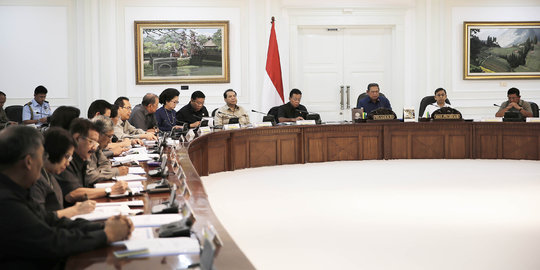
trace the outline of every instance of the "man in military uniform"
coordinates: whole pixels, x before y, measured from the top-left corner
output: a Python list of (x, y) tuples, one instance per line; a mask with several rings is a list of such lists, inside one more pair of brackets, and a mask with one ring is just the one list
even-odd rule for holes
[(52, 115), (51, 109), (48, 101), (45, 101), (48, 90), (44, 86), (40, 85), (35, 88), (33, 100), (24, 105), (22, 115), (23, 124), (34, 124), (39, 127), (48, 122), (48, 117)]

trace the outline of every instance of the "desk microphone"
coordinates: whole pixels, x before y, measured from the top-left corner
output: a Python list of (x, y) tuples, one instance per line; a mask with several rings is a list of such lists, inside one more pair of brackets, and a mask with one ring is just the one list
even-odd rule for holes
[[(238, 118), (238, 116), (232, 114), (226, 113), (225, 113), (218, 111), (217, 113), (222, 115), (231, 117), (232, 118)], [(246, 116), (244, 115), (246, 114), (242, 115), (242, 116)]]
[(504, 108), (501, 106), (496, 104), (492, 104), (495, 106), (500, 108)]
[(268, 114), (263, 112), (254, 110), (252, 109), (251, 111), (255, 113), (266, 115), (268, 115)]

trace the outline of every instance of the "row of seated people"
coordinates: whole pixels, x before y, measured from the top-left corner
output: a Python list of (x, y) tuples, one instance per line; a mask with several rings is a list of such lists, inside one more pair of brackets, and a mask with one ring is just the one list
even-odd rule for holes
[[(210, 116), (207, 109), (204, 105), (205, 95), (200, 91), (193, 92), (190, 101), (177, 112), (176, 107), (179, 102), (179, 91), (173, 88), (167, 88), (158, 96), (152, 93), (146, 94), (140, 104), (132, 108), (129, 99), (125, 97), (118, 98), (114, 103), (119, 109), (121, 121), (116, 124), (115, 128), (123, 130), (130, 133), (130, 137), (138, 137), (146, 132), (153, 132), (157, 130), (167, 131), (181, 127), (185, 124), (192, 128), (199, 126), (204, 118)], [(48, 123), (52, 114), (50, 104), (46, 101), (47, 89), (40, 85), (34, 90), (34, 99), (23, 106), (9, 106), (21, 109), (22, 123), (27, 124), (33, 124), (39, 127)], [(219, 126), (229, 123), (230, 119), (237, 118), (241, 125), (250, 125), (249, 116), (245, 109), (237, 105), (237, 93), (232, 89), (228, 89), (223, 93), (225, 105), (213, 111), (214, 125)], [(302, 93), (299, 89), (292, 89), (289, 94), (289, 102), (285, 104), (271, 108), (268, 114), (274, 116), (276, 122), (293, 122), (297, 120), (305, 119), (308, 113), (306, 107), (300, 104)], [(507, 93), (508, 100), (502, 103), (495, 117), (502, 117), (507, 112), (514, 112), (523, 118), (528, 117), (538, 117), (538, 107), (536, 103), (521, 100), (520, 91), (516, 88), (510, 88)], [(367, 90), (358, 97), (356, 108), (362, 108), (365, 114), (380, 108), (392, 109), (390, 102), (380, 91), (379, 84), (371, 83), (367, 86)], [(420, 101), (419, 116), (429, 118), (435, 110), (451, 105), (445, 89), (439, 88), (435, 90), (434, 96), (427, 96)], [(6, 112), (3, 107), (6, 100), (6, 95), (0, 91), (0, 128), (16, 123), (9, 119)]]

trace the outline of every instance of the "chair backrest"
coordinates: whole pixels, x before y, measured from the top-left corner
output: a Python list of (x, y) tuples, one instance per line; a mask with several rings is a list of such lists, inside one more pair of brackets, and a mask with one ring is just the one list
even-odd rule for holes
[[(431, 104), (436, 102), (436, 101), (433, 95), (431, 96), (426, 96), (421, 100), (419, 109), (418, 114), (419, 118), (423, 117), (424, 112), (427, 105)], [(448, 98), (444, 101), (448, 104), (451, 104)]]
[(6, 106), (5, 111), (7, 116), (10, 121), (19, 122), (17, 123), (22, 123), (22, 114), (23, 106), (21, 105), (12, 105), (7, 107)]
[(534, 102), (529, 102), (531, 106), (531, 108), (533, 112), (533, 117), (539, 117), (539, 109), (538, 105)]
[(281, 105), (277, 106), (275, 106), (271, 108), (268, 112), (269, 115), (273, 115), (275, 119), (275, 122), (278, 123), (279, 123), (278, 118), (278, 112), (279, 108)]
[(212, 117), (214, 117), (218, 108), (217, 108), (213, 110), (211, 114)]
[[(368, 93), (364, 92), (362, 93), (358, 96), (357, 101), (355, 105), (356, 106), (360, 100), (366, 97), (368, 95), (366, 94)], [(379, 93), (379, 96), (385, 97), (386, 96), (382, 93)]]

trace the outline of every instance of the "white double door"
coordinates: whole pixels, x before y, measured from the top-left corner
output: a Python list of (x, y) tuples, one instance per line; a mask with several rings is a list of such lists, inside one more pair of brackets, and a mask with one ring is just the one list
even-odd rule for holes
[(379, 83), (382, 92), (387, 96), (391, 93), (383, 89), (392, 89), (392, 29), (381, 27), (355, 27), (351, 26), (346, 28), (328, 27), (307, 27), (298, 29), (298, 39), (296, 51), (297, 57), (297, 73), (293, 75), (293, 85), (298, 87), (303, 92), (302, 101), (309, 111), (319, 113), (323, 121), (334, 121), (351, 120), (351, 109), (356, 107), (358, 96), (365, 91), (368, 84), (372, 82)]

